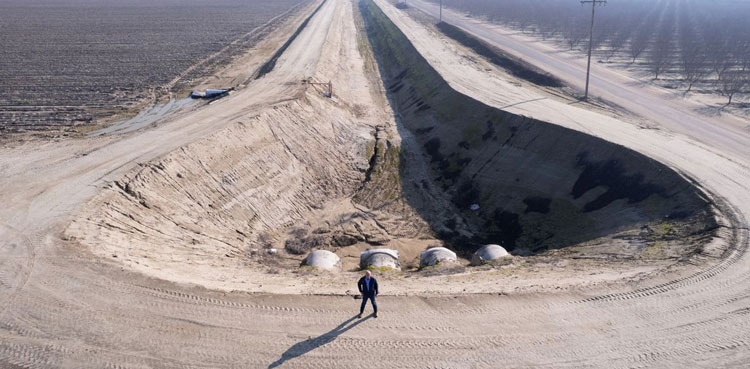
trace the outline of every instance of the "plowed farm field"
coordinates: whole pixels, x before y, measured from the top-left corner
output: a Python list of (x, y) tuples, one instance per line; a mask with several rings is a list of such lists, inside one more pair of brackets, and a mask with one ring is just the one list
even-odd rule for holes
[(293, 8), (308, 1), (303, 0), (247, 1), (236, 0), (204, 1), (161, 1), (157, 4), (140, 0), (105, 2), (92, 0), (48, 1), (2, 0), (0, 4), (0, 50), (3, 50), (0, 67), (0, 136), (23, 132), (47, 135), (66, 135), (83, 130), (103, 119), (118, 114), (124, 114), (142, 104), (172, 97), (180, 97), (198, 81), (247, 51)]

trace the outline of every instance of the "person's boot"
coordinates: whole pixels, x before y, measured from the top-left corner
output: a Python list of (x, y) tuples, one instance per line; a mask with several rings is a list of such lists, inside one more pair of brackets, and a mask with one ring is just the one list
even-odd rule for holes
[(359, 319), (363, 318), (362, 317), (362, 314), (361, 313), (356, 317)]

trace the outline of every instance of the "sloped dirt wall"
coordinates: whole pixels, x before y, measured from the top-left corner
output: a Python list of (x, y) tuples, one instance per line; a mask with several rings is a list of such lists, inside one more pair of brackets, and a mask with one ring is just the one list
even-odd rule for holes
[[(401, 118), (401, 128), (417, 139), (423, 159), (429, 162), (431, 180), (451, 199), (454, 212), (432, 210), (418, 195), (411, 196), (437, 234), (454, 244), (456, 248), (468, 251), (483, 243), (499, 243), (520, 253), (563, 247), (657, 222), (683, 222), (690, 225), (682, 229), (688, 233), (712, 228), (713, 220), (709, 202), (692, 183), (665, 165), (624, 147), (575, 131), (490, 107), (457, 92), (438, 74), (372, 1), (362, 0), (360, 5), (391, 103)], [(406, 193), (414, 193), (413, 189), (405, 189)], [(414, 165), (403, 160), (402, 165)]]

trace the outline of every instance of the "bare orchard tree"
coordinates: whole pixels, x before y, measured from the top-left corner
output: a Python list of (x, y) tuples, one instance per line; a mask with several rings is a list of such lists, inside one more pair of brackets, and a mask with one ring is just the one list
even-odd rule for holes
[(638, 30), (630, 42), (629, 49), (630, 55), (632, 59), (631, 63), (634, 63), (637, 58), (645, 51), (648, 46), (650, 35), (650, 31), (645, 27)]
[(654, 80), (658, 79), (660, 74), (664, 72), (669, 65), (672, 57), (672, 44), (670, 36), (665, 33), (660, 33), (655, 40), (651, 51), (649, 55), (649, 68), (654, 74)]
[(553, 37), (558, 33), (561, 28), (559, 24), (561, 21), (560, 17), (554, 12), (550, 12), (545, 9), (538, 9), (536, 12), (536, 17), (537, 29), (539, 34), (542, 38), (542, 40), (546, 40)]
[(716, 74), (719, 81), (723, 74), (730, 69), (733, 63), (731, 56), (731, 46), (729, 42), (728, 33), (726, 30), (719, 25), (715, 24), (704, 30), (706, 42), (708, 60), (713, 70)]
[(527, 17), (522, 17), (517, 21), (517, 25), (520, 30), (523, 34), (526, 34), (529, 28), (533, 28), (533, 24), (529, 18)]
[(732, 55), (734, 63), (743, 71), (750, 71), (750, 25), (747, 25), (748, 30), (743, 31), (741, 30), (735, 30), (729, 34), (731, 38), (729, 41), (730, 46), (730, 54)]
[(681, 17), (679, 37), (679, 48), (680, 46), (679, 60), (681, 71), (685, 81), (688, 86), (686, 92), (690, 91), (695, 83), (706, 76), (708, 73), (706, 66), (706, 54), (703, 40), (699, 38), (693, 26), (688, 18), (685, 14), (683, 8), (683, 13), (681, 13)]
[(624, 28), (620, 30), (620, 31), (613, 35), (608, 44), (609, 48), (609, 52), (606, 57), (607, 62), (612, 57), (619, 51), (624, 47), (630, 35), (629, 29)]
[(660, 20), (660, 15), (662, 12), (665, 2), (648, 2), (650, 9), (646, 16), (640, 19), (633, 19), (628, 23), (631, 29), (633, 29), (629, 45), (629, 53), (632, 58), (631, 63), (634, 63), (639, 56), (648, 48), (650, 39), (653, 35)]
[(604, 26), (594, 27), (593, 39), (592, 42), (592, 47), (594, 50), (598, 49), (610, 38), (611, 32), (608, 27)]
[(553, 23), (543, 23), (540, 27), (539, 31), (543, 41), (548, 40), (546, 39), (552, 38), (557, 34), (560, 27), (557, 24)]
[(585, 25), (581, 21), (579, 17), (573, 17), (568, 20), (562, 33), (570, 50), (572, 50), (586, 38), (587, 33)]
[(750, 72), (750, 36), (748, 36), (748, 39), (746, 39), (743, 46), (740, 50), (739, 57), (741, 64), (742, 71)]
[[(678, 73), (687, 93), (699, 83), (711, 80), (714, 84), (700, 84), (716, 93), (725, 85), (728, 92), (734, 84), (735, 78), (723, 78), (723, 74), (735, 71), (750, 71), (750, 23), (747, 16), (750, 12), (750, 0), (612, 0), (604, 7), (597, 8), (593, 44), (597, 56), (608, 61), (621, 56), (632, 64), (638, 62), (650, 72), (655, 79), (663, 79), (667, 73), (676, 77)], [(560, 40), (561, 47), (575, 50), (587, 45), (590, 20), (590, 9), (586, 6), (582, 7), (579, 0), (427, 0), (479, 17), (537, 36), (544, 40)]]
[(673, 38), (675, 34), (675, 20), (674, 5), (670, 4), (660, 22), (657, 33), (656, 33), (649, 58), (649, 68), (654, 74), (654, 80), (658, 79), (660, 74), (666, 70), (672, 60), (673, 54)]
[(734, 96), (745, 91), (747, 89), (750, 82), (750, 73), (745, 72), (738, 70), (729, 70), (719, 76), (718, 82), (719, 86), (718, 87), (721, 94), (729, 99), (726, 105), (730, 105)]
[(741, 61), (742, 70), (746, 72), (750, 72), (750, 33), (749, 31), (747, 37), (744, 41), (744, 44), (740, 50), (739, 57), (740, 63)]
[(682, 48), (680, 55), (680, 65), (683, 76), (688, 86), (686, 92), (690, 92), (694, 84), (703, 78), (708, 74), (708, 70), (706, 68), (706, 58), (705, 53), (700, 45), (696, 43), (692, 43), (692, 44)]

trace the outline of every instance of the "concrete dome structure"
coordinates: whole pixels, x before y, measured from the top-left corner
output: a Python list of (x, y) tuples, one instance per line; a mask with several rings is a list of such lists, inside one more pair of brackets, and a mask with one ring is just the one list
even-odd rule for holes
[(428, 249), (422, 252), (420, 256), (420, 267), (433, 266), (445, 261), (456, 261), (457, 257), (455, 253), (447, 248), (441, 247), (437, 247)]
[(375, 249), (373, 250), (368, 250), (361, 253), (360, 258), (360, 269), (366, 269), (371, 267), (376, 268), (386, 268), (400, 270), (399, 255), (398, 250), (388, 249)]
[(335, 269), (339, 266), (340, 259), (337, 255), (332, 252), (324, 250), (314, 250), (308, 254), (305, 260), (304, 265), (310, 266), (315, 268), (326, 269), (330, 270)]
[(471, 265), (476, 266), (482, 265), (486, 263), (490, 262), (506, 257), (511, 256), (502, 246), (495, 244), (489, 244), (483, 246), (472, 255)]

